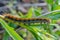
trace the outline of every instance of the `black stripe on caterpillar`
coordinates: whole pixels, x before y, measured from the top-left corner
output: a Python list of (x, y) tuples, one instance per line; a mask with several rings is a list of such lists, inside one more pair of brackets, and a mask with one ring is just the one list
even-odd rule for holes
[(15, 16), (13, 16), (9, 14), (5, 15), (5, 17), (6, 18), (13, 21), (17, 22), (28, 23), (48, 23), (46, 24), (50, 23), (50, 19), (42, 18), (19, 18)]

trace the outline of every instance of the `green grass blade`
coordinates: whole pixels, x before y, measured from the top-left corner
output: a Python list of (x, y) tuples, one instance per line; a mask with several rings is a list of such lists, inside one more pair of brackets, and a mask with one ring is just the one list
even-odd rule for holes
[(45, 0), (47, 4), (53, 4), (54, 2), (54, 0)]
[(36, 16), (36, 17), (42, 14), (39, 12), (42, 10), (40, 9), (34, 9), (34, 13)]
[(23, 13), (19, 12), (17, 13), (21, 18), (24, 17)]
[(0, 18), (0, 22), (5, 30), (6, 30), (11, 37), (15, 40), (23, 40), (14, 30), (13, 28), (8, 26), (6, 22), (5, 24), (5, 21)]
[(31, 18), (33, 14), (32, 15), (33, 11), (33, 8), (31, 8), (27, 11), (29, 12), (27, 13), (25, 18)]
[(3, 40), (8, 40), (9, 36), (10, 35), (6, 32), (5, 31), (3, 38)]

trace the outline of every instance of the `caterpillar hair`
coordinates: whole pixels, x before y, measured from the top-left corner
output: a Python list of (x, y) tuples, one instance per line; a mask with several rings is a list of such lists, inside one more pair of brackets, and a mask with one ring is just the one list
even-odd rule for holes
[[(6, 20), (7, 21), (10, 20), (18, 23), (27, 23), (28, 24), (28, 23), (47, 23), (47, 24), (50, 23), (50, 19), (47, 19), (47, 18), (19, 18), (10, 14), (6, 14), (4, 20)], [(6, 19), (7, 19), (7, 20)]]

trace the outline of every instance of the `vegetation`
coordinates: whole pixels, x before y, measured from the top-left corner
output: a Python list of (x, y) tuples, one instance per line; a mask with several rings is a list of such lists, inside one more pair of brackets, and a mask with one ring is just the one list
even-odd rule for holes
[[(32, 33), (32, 35), (35, 37), (36, 40), (59, 40), (59, 36), (60, 34), (59, 33), (60, 33), (60, 30), (59, 30), (60, 26), (57, 24), (57, 20), (59, 20), (60, 19), (60, 5), (59, 5), (59, 0), (53, 1), (53, 0), (45, 0), (46, 3), (47, 3), (48, 10), (49, 12), (43, 14), (41, 13), (42, 10), (41, 9), (37, 9), (32, 7), (29, 9), (28, 13), (26, 15), (24, 15), (21, 12), (19, 12), (19, 16), (20, 18), (33, 18), (33, 17), (36, 17), (37, 18), (39, 17), (39, 18), (47, 18), (50, 19), (52, 21), (49, 24), (44, 23), (44, 24), (42, 23), (42, 24), (33, 24), (33, 25), (27, 25), (28, 24), (24, 25), (23, 23), (20, 23), (20, 25), (19, 25), (20, 27), (27, 29), (28, 31)], [(5, 22), (5, 20), (3, 20), (2, 18), (0, 18), (0, 22), (2, 26), (5, 29), (4, 37), (3, 40), (8, 40), (9, 35), (13, 40), (25, 40), (14, 30), (16, 26), (17, 27), (17, 24), (14, 24), (14, 23), (9, 22), (7, 23), (7, 22)], [(57, 31), (53, 31), (54, 30), (53, 28), (54, 28), (54, 26), (56, 26), (56, 28), (58, 29)], [(11, 9), (12, 11), (11, 13), (15, 13), (16, 14), (16, 11), (12, 9)], [(32, 15), (34, 14), (35, 16)], [(11, 6), (11, 5), (10, 5)], [(18, 15), (18, 14), (17, 14)], [(33, 16), (33, 17), (32, 17)]]

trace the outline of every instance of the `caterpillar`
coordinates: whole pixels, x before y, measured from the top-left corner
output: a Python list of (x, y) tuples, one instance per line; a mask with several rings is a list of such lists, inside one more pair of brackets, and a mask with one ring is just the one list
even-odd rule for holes
[(19, 18), (10, 14), (5, 14), (4, 16), (4, 20), (9, 21), (20, 23), (30, 24), (31, 23), (45, 23), (49, 24), (50, 23), (50, 19), (42, 18)]

